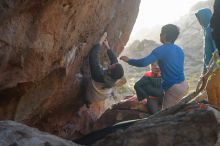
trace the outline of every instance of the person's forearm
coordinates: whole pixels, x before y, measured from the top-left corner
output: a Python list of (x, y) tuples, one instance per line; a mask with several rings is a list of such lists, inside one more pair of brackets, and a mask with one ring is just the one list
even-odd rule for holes
[(127, 63), (133, 66), (140, 67), (144, 67), (149, 65), (150, 64), (155, 62), (156, 60), (157, 62), (157, 58), (152, 54), (150, 54), (150, 55), (144, 58), (140, 59), (129, 59)]
[(91, 72), (92, 79), (98, 82), (103, 82), (103, 70), (100, 66), (98, 54), (99, 54), (100, 48), (101, 47), (100, 44), (95, 44), (97, 45), (94, 45), (90, 52), (89, 57), (90, 72)]
[(100, 44), (95, 44), (90, 51), (89, 56), (90, 61), (96, 61), (97, 58), (101, 48)]
[(112, 50), (113, 49), (108, 49), (107, 52), (108, 56), (110, 60), (111, 64), (118, 63), (118, 62), (117, 58), (115, 54)]

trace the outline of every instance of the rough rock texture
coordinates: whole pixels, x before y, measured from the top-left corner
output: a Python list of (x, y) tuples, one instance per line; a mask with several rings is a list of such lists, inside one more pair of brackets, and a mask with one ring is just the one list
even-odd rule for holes
[(47, 133), (39, 131), (39, 130), (32, 128), (29, 127), (22, 124), (11, 121), (1, 121), (0, 124), (0, 137), (1, 137), (0, 141), (0, 145), (3, 146), (79, 146), (79, 145), (67, 140), (62, 139), (56, 136), (51, 135)]
[[(91, 105), (90, 109), (83, 106), (84, 102), (84, 96), (82, 92), (80, 73), (85, 77), (88, 70), (87, 61), (87, 56), (90, 49), (104, 31), (108, 31), (108, 39), (117, 54), (121, 52), (128, 39), (138, 13), (138, 9), (140, 0), (49, 0), (18, 0), (14, 1), (8, 0), (2, 0), (0, 3), (0, 97), (0, 119), (10, 119), (20, 121), (66, 138), (79, 136), (89, 130), (93, 122), (110, 106), (112, 101), (101, 102)], [(101, 58), (106, 58), (103, 54)]]
[[(124, 122), (120, 124), (100, 130), (90, 134), (86, 137), (76, 142), (85, 145), (94, 145), (92, 146), (100, 145), (115, 146), (119, 145), (134, 146), (152, 145), (157, 146), (171, 146), (175, 145), (182, 146), (214, 146), (212, 145), (218, 146), (217, 141), (218, 131), (218, 124), (213, 112), (206, 110), (205, 109), (201, 110), (199, 104), (192, 104), (188, 105), (184, 105), (178, 110), (173, 110), (177, 114), (162, 112), (156, 116), (152, 116), (148, 118)], [(0, 145), (5, 146), (72, 146), (76, 146), (77, 144), (70, 141), (64, 140), (60, 138), (38, 130), (13, 121), (0, 121)]]
[(213, 146), (220, 146), (220, 130), (218, 133), (218, 140), (216, 144)]
[(102, 145), (109, 146), (144, 146), (142, 145), (151, 146), (172, 146), (176, 145), (181, 146), (212, 146), (216, 143), (217, 139), (218, 129), (218, 125), (215, 117), (212, 112), (208, 111), (201, 111), (203, 110), (195, 111), (188, 112), (181, 112), (173, 116), (174, 115), (163, 116), (165, 117), (154, 118), (150, 120), (144, 120), (137, 122), (125, 130), (119, 130), (107, 136), (101, 140), (92, 145), (95, 146), (104, 146)]
[(122, 102), (115, 105), (110, 109), (109, 109), (106, 111), (104, 113), (97, 121), (94, 126), (93, 130), (99, 130), (113, 125), (120, 122), (129, 120), (145, 118), (149, 116), (147, 109), (145, 105), (140, 103), (137, 101), (124, 101), (126, 102)]

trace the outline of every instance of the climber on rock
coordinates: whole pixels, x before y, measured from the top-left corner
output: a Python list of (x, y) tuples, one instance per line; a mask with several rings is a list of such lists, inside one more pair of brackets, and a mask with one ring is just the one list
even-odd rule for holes
[[(95, 101), (101, 101), (106, 99), (112, 97), (113, 89), (111, 88), (115, 86), (117, 81), (123, 77), (124, 73), (124, 71), (122, 65), (118, 63), (117, 57), (116, 56), (109, 45), (107, 38), (107, 34), (106, 31), (100, 39), (99, 43), (93, 46), (89, 54), (89, 63), (91, 75), (91, 78), (88, 85), (87, 90), (87, 94), (86, 98), (89, 103), (91, 103)], [(102, 67), (100, 62), (99, 55), (103, 42), (105, 45), (105, 47), (102, 47), (107, 49), (107, 54), (110, 61), (110, 64), (106, 69)]]
[(148, 65), (157, 61), (160, 68), (163, 81), (162, 84), (163, 89), (165, 92), (163, 104), (163, 108), (167, 108), (172, 106), (174, 105), (187, 93), (188, 89), (188, 84), (185, 80), (184, 71), (184, 53), (182, 49), (178, 46), (174, 44), (179, 34), (179, 29), (176, 25), (170, 24), (164, 25), (161, 30), (160, 41), (164, 44), (156, 48), (147, 56), (141, 59), (131, 59), (126, 56), (124, 56), (120, 57), (120, 59), (129, 64), (133, 66), (142, 67), (148, 66)]

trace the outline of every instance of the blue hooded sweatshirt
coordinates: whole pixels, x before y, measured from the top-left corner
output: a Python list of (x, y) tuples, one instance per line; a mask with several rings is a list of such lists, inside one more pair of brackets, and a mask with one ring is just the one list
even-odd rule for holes
[(210, 22), (212, 15), (212, 14), (211, 10), (207, 8), (202, 8), (204, 9), (201, 9), (195, 14), (198, 20), (204, 31), (204, 39), (205, 43), (204, 50), (204, 71), (208, 70), (207, 69), (207, 67), (212, 57), (212, 55), (216, 48), (215, 45), (214, 41), (212, 37), (212, 30), (210, 26)]

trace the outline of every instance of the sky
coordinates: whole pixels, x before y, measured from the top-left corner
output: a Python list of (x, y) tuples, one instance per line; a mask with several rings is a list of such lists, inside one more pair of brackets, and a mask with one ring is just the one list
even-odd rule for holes
[(163, 25), (169, 23), (171, 23), (177, 20), (182, 16), (188, 13), (188, 12), (193, 5), (200, 1), (207, 1), (205, 0), (141, 0), (138, 17), (137, 16), (136, 22), (132, 31), (131, 36), (132, 39), (135, 39), (135, 36), (144, 28), (150, 28), (156, 25)]

